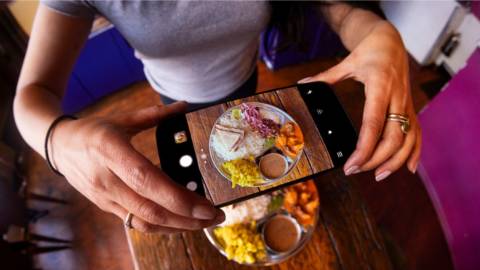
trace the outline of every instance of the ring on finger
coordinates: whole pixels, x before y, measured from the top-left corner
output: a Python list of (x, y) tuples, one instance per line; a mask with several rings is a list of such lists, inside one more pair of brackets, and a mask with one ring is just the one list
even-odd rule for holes
[(410, 129), (410, 121), (408, 117), (404, 115), (392, 113), (389, 113), (387, 116), (387, 120), (390, 121), (395, 121), (400, 123), (400, 127), (402, 132), (405, 134), (407, 134)]
[(124, 223), (125, 227), (129, 229), (133, 229), (132, 223), (133, 215), (132, 213), (128, 212), (128, 213), (124, 221)]

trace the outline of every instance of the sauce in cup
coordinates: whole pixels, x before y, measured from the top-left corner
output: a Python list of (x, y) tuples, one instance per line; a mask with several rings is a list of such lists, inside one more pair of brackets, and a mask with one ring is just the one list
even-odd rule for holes
[(288, 168), (288, 163), (285, 157), (282, 155), (278, 153), (269, 153), (260, 158), (259, 167), (260, 171), (265, 178), (270, 179), (276, 179), (284, 175), (286, 172)]
[(280, 253), (286, 252), (290, 251), (295, 248), (300, 240), (301, 232), (299, 225), (294, 219), (286, 215), (281, 214), (277, 214), (268, 220), (265, 224), (263, 230), (263, 236), (266, 246), (273, 251)]

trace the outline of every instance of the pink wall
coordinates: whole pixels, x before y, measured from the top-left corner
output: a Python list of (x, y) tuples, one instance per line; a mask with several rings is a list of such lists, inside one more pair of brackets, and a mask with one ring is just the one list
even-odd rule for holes
[(472, 1), (471, 4), (473, 14), (475, 14), (475, 15), (479, 20), (480, 18), (480, 1)]
[(480, 269), (480, 209), (480, 178), (479, 174), (480, 162), (478, 155), (480, 151), (480, 143), (479, 139), (480, 131), (480, 81), (477, 77), (480, 73), (480, 49), (477, 49), (468, 62), (467, 66), (456, 74), (443, 91), (437, 95), (420, 115), (423, 137), (421, 164), (419, 172), (434, 204), (443, 227), (452, 255), (457, 270), (475, 270)]

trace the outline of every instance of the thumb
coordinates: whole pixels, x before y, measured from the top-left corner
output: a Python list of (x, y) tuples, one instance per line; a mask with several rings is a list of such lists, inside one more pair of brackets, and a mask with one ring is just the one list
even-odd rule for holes
[(322, 81), (329, 84), (334, 84), (337, 82), (349, 77), (351, 73), (348, 64), (345, 62), (347, 61), (343, 61), (338, 64), (327, 70), (316, 75), (302, 79), (302, 80), (298, 81), (299, 84), (318, 81)]
[(118, 119), (117, 123), (129, 129), (134, 133), (143, 130), (151, 128), (155, 126), (163, 119), (169, 116), (185, 112), (187, 108), (187, 103), (182, 101), (176, 102), (169, 105), (157, 105), (146, 108), (124, 115)]

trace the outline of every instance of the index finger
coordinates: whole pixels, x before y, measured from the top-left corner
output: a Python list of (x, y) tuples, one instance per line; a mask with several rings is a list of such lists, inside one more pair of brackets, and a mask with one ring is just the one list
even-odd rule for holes
[(130, 113), (121, 115), (118, 117), (113, 119), (113, 122), (133, 130), (134, 131), (138, 131), (146, 129), (153, 127), (159, 123), (163, 119), (171, 115), (182, 113), (187, 109), (187, 103), (182, 101), (167, 105), (157, 105), (149, 107)]
[[(381, 90), (381, 84), (377, 83), (373, 83), (365, 86), (369, 88), (366, 92), (366, 98), (361, 127), (355, 151), (352, 154), (344, 166), (345, 174), (348, 175), (358, 172), (360, 167), (371, 157), (376, 146), (381, 136), (384, 126), (386, 113), (388, 106), (388, 101), (387, 96)], [(376, 88), (380, 88), (380, 90), (374, 89)]]
[(182, 216), (209, 220), (214, 219), (218, 216), (224, 213), (220, 210), (215, 208), (208, 200), (185, 188), (177, 184), (166, 174), (134, 149), (132, 145), (120, 138), (116, 136), (110, 144), (116, 146), (111, 148), (106, 159), (107, 166), (126, 184), (137, 193), (146, 198), (147, 198), (172, 212)]

